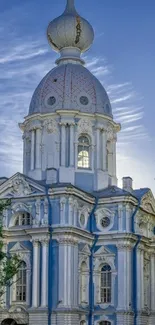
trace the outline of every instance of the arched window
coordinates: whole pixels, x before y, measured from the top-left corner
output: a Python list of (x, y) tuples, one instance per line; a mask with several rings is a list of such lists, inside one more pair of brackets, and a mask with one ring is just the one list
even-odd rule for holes
[(85, 262), (82, 262), (81, 267), (81, 279), (80, 294), (80, 302), (83, 303), (87, 303), (87, 266)]
[(27, 285), (26, 280), (26, 264), (23, 260), (20, 264), (20, 266), (18, 270), (17, 276), (16, 289), (16, 301), (25, 302), (26, 302), (26, 283)]
[(101, 272), (101, 302), (104, 303), (111, 303), (111, 267), (107, 264), (106, 264), (102, 267)]
[(90, 142), (88, 137), (84, 135), (83, 135), (79, 137), (78, 142), (78, 168), (90, 168)]
[(18, 214), (15, 221), (15, 226), (20, 226), (31, 225), (31, 216), (30, 214), (26, 212), (21, 212), (23, 213), (18, 213)]
[(101, 325), (110, 325), (112, 324), (108, 321), (102, 321), (98, 324)]

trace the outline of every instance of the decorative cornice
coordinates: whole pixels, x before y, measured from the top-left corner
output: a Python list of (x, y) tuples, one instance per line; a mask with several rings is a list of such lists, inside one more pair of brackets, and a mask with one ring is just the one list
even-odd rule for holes
[(60, 245), (78, 245), (79, 240), (77, 239), (79, 238), (75, 238), (71, 235), (66, 235), (62, 236), (58, 236), (57, 238), (57, 242), (58, 241)]

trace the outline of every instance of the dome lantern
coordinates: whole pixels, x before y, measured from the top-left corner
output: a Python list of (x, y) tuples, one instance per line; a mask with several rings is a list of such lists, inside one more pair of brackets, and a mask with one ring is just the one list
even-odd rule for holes
[(50, 45), (55, 51), (60, 53), (60, 58), (55, 62), (58, 64), (63, 61), (69, 60), (80, 61), (83, 65), (84, 61), (80, 58), (82, 52), (83, 53), (89, 49), (93, 41), (94, 37), (94, 32), (92, 27), (87, 20), (81, 17), (77, 12), (74, 4), (74, 0), (67, 0), (66, 8), (63, 14), (55, 19), (49, 23), (47, 30), (47, 37)]

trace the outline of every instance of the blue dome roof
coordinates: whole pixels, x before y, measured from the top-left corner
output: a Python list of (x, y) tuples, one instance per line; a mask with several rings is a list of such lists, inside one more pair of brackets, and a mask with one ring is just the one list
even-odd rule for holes
[(29, 110), (29, 114), (40, 113), (47, 113), (54, 112), (58, 110), (75, 110), (88, 113), (97, 113), (107, 115), (112, 118), (112, 111), (110, 102), (107, 94), (104, 88), (97, 78), (93, 75), (90, 71), (80, 64), (66, 63), (68, 64), (62, 64), (56, 67), (49, 72), (42, 80), (36, 89), (34, 93), (31, 101)]

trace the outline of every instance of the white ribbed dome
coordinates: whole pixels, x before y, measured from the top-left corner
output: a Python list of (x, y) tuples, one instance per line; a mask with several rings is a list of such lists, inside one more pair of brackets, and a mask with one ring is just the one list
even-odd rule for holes
[(47, 30), (47, 34), (48, 40), (53, 49), (58, 52), (65, 48), (76, 48), (80, 50), (81, 52), (85, 52), (91, 45), (93, 41), (94, 37), (94, 33), (93, 29), (87, 20), (79, 16), (75, 9), (73, 0), (68, 0), (66, 8), (63, 14), (51, 22), (50, 23)]
[(107, 115), (112, 117), (112, 112), (111, 107), (108, 96), (104, 88), (98, 80), (98, 79), (91, 74), (91, 72), (80, 64), (67, 63), (69, 64), (63, 64), (58, 66), (49, 72), (42, 80), (36, 89), (32, 98), (30, 105), (29, 114), (40, 113), (48, 113), (53, 112), (59, 110), (77, 110), (82, 112), (93, 113), (98, 113)]

